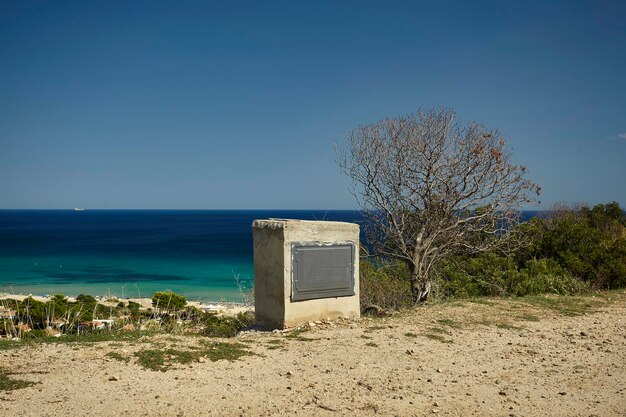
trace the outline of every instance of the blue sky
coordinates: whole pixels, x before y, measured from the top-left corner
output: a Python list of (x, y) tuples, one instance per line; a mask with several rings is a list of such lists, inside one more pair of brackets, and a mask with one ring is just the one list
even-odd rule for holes
[(478, 121), (507, 135), (515, 159), (528, 167), (530, 177), (542, 186), (544, 208), (557, 201), (598, 203), (615, 200), (626, 207), (626, 2), (591, 2), (484, 2), (304, 1), (264, 2), (50, 1), (0, 1), (0, 208), (355, 208), (346, 180), (337, 170), (333, 145), (358, 125), (432, 106), (453, 107), (462, 119)]

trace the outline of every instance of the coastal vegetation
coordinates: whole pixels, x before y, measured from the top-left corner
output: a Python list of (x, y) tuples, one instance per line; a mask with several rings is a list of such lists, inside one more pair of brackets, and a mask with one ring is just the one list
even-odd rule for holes
[[(575, 295), (597, 290), (608, 290), (626, 287), (626, 215), (622, 207), (616, 202), (591, 207), (585, 206), (571, 207), (560, 206), (549, 212), (539, 214), (528, 221), (515, 226), (515, 233), (524, 238), (524, 244), (509, 252), (495, 250), (479, 253), (458, 252), (439, 262), (433, 269), (432, 297), (436, 300), (455, 299), (473, 299), (477, 297), (512, 296), (523, 297), (527, 300), (547, 300), (531, 297), (542, 294)], [(363, 305), (375, 304), (384, 309), (398, 309), (412, 305), (409, 296), (410, 272), (404, 263), (379, 257), (363, 263), (361, 269), (361, 297)]]
[(7, 298), (0, 300), (0, 335), (25, 341), (68, 342), (90, 342), (128, 340), (159, 333), (204, 335), (210, 337), (233, 337), (242, 329), (254, 324), (254, 315), (248, 312), (240, 313), (234, 316), (225, 316), (212, 311), (204, 311), (192, 305), (188, 305), (185, 297), (170, 291), (155, 293), (152, 299), (153, 307), (143, 308), (138, 302), (118, 300), (99, 300), (90, 295), (81, 294), (73, 299), (57, 294), (43, 301), (30, 297), (22, 299)]
[(160, 312), (175, 312), (181, 310), (187, 304), (187, 300), (185, 296), (177, 294), (172, 291), (163, 291), (161, 292), (157, 292), (151, 297), (152, 302), (152, 306)]
[(361, 126), (350, 132), (338, 155), (340, 169), (352, 180), (354, 194), (363, 214), (366, 239), (363, 249), (360, 280), (362, 311), (380, 314), (437, 299), (489, 296), (523, 296), (548, 293), (566, 295), (579, 294), (587, 291), (626, 287), (626, 215), (618, 203), (571, 207), (561, 205), (523, 222), (521, 208), (536, 205), (542, 188), (527, 178), (527, 167), (513, 162), (502, 133), (479, 124), (459, 121), (453, 110), (434, 108)]

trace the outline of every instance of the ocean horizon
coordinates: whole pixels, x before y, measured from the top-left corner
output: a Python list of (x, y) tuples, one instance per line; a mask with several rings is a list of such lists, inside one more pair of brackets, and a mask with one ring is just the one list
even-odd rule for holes
[[(134, 298), (150, 297), (156, 291), (171, 290), (185, 295), (191, 300), (236, 302), (243, 300), (239, 285), (246, 289), (251, 288), (253, 280), (252, 220), (267, 218), (288, 218), (308, 220), (324, 220), (362, 223), (362, 216), (358, 210), (92, 210), (77, 211), (70, 209), (39, 210), (33, 209), (0, 209), (0, 293), (37, 295), (60, 294), (75, 296), (81, 293), (109, 297)], [(523, 211), (523, 219), (536, 215), (537, 211)]]

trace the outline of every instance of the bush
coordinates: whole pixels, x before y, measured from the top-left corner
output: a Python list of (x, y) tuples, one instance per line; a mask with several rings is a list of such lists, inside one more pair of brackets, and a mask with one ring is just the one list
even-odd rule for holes
[(511, 258), (498, 256), (490, 252), (479, 256), (471, 257), (457, 257), (447, 260), (440, 269), (437, 274), (435, 294), (441, 298), (457, 297), (461, 298), (483, 296), (504, 296), (510, 294), (511, 283), (516, 280), (517, 271), (515, 261)]
[(438, 266), (436, 287), (442, 297), (451, 297), (515, 295), (522, 296), (532, 294), (552, 293), (561, 294), (576, 294), (591, 289), (608, 289), (626, 286), (626, 214), (616, 202), (610, 204), (574, 209), (562, 207), (544, 217), (536, 217), (518, 226), (520, 232), (528, 236), (530, 245), (520, 249), (506, 257), (491, 253), (473, 256), (457, 256), (447, 260)]
[(572, 295), (582, 293), (589, 289), (589, 285), (580, 279), (575, 277), (562, 267), (553, 259), (546, 259), (534, 260), (534, 259), (527, 262), (525, 266), (515, 275), (516, 279), (511, 284), (510, 293), (518, 296), (522, 296), (549, 293), (564, 295)]
[(127, 305), (127, 308), (132, 311), (137, 311), (140, 309), (141, 305), (138, 303), (133, 301), (129, 301)]
[(546, 258), (554, 260), (572, 275), (581, 279), (596, 289), (612, 289), (626, 286), (626, 215), (618, 203), (596, 205), (592, 208), (584, 207), (577, 209), (561, 208), (555, 211), (549, 217), (533, 219), (530, 230), (533, 243), (526, 256), (530, 258)]
[(399, 261), (386, 263), (378, 265), (365, 261), (360, 264), (360, 297), (361, 309), (371, 305), (375, 305), (388, 310), (398, 310), (410, 306), (412, 303), (409, 280), (409, 271), (407, 266)]
[(127, 305), (127, 307), (130, 313), (131, 320), (138, 320), (140, 317), (140, 310), (139, 312), (141, 305), (138, 303), (133, 301), (129, 301)]
[(76, 297), (76, 302), (86, 304), (95, 304), (97, 301), (93, 296), (84, 294), (81, 294)]
[(255, 323), (255, 318), (253, 313), (241, 313), (234, 317), (222, 317), (212, 314), (207, 313), (202, 319), (202, 323), (203, 329), (201, 333), (202, 335), (212, 337), (235, 337), (239, 331), (252, 325)]
[(461, 298), (483, 296), (520, 296), (550, 293), (565, 295), (578, 294), (588, 289), (588, 284), (570, 274), (553, 259), (529, 260), (521, 269), (512, 257), (504, 257), (490, 253), (474, 257), (459, 257), (448, 261), (438, 274), (437, 285), (438, 295), (443, 298), (454, 297)]
[(177, 294), (172, 291), (165, 291), (161, 292), (156, 292), (152, 297), (152, 303), (153, 307), (157, 308), (158, 310), (168, 312), (181, 310), (187, 303), (186, 297), (182, 295)]

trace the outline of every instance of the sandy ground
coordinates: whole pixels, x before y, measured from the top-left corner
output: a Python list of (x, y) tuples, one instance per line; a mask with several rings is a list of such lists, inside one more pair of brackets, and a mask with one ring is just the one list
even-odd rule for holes
[[(0, 415), (13, 416), (121, 415), (214, 416), (318, 415), (323, 416), (358, 415), (419, 416), (423, 415), (484, 416), (626, 416), (626, 295), (623, 291), (588, 300), (597, 304), (592, 311), (573, 317), (520, 301), (468, 301), (427, 306), (386, 319), (367, 319), (317, 324), (294, 339), (287, 333), (247, 332), (228, 342), (241, 342), (254, 354), (235, 361), (201, 361), (162, 372), (145, 369), (137, 364), (132, 354), (142, 349), (167, 346), (182, 349), (199, 343), (199, 337), (154, 336), (149, 342), (104, 342), (86, 346), (73, 344), (39, 345), (0, 351), (0, 367), (11, 369), (12, 377), (37, 382), (33, 387), (0, 393)], [(109, 351), (131, 356), (129, 363), (106, 357)]]

